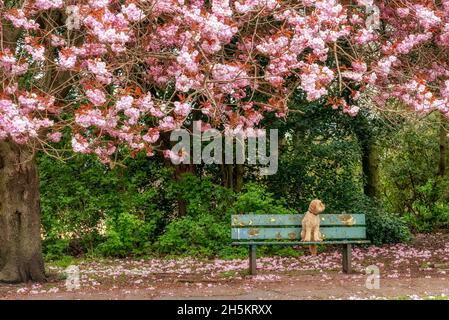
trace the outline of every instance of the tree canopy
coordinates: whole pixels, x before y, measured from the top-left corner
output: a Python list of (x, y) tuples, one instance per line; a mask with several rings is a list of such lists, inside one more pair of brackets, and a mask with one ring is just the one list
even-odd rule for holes
[(0, 138), (47, 149), (50, 142), (60, 141), (62, 131), (70, 130), (73, 151), (84, 153), (95, 153), (106, 163), (122, 144), (132, 153), (143, 150), (149, 155), (164, 147), (158, 143), (160, 134), (182, 126), (193, 118), (204, 120), (205, 128), (213, 127), (231, 134), (244, 130), (250, 135), (267, 113), (274, 113), (280, 118), (288, 115), (288, 100), (294, 92), (304, 92), (308, 101), (325, 99), (325, 104), (354, 115), (362, 108), (384, 107), (388, 99), (396, 99), (420, 113), (438, 109), (445, 113), (449, 110), (449, 77), (448, 56), (444, 53), (449, 43), (449, 1), (375, 1), (369, 0), (347, 1), (327, 0), (287, 1), (265, 0), (215, 1), (153, 0), (135, 1), (91, 0), (85, 1), (27, 0), (23, 1), (3, 1), (1, 5), (2, 35), (0, 105)]

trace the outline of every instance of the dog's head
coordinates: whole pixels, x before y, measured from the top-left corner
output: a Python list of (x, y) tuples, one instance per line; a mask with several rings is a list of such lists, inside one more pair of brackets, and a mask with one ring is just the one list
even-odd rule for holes
[(324, 211), (325, 209), (325, 205), (319, 199), (315, 199), (313, 200), (312, 200), (309, 206), (309, 207), (308, 211), (316, 215), (317, 215)]

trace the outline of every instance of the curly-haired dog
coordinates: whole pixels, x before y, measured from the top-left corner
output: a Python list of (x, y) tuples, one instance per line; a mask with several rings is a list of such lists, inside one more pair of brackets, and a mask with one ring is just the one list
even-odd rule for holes
[[(320, 221), (319, 214), (325, 210), (325, 205), (319, 199), (315, 199), (310, 202), (308, 211), (305, 214), (302, 220), (301, 241), (307, 242), (316, 241), (314, 242), (323, 241), (322, 236), (319, 230), (320, 226)], [(312, 255), (317, 255), (317, 245), (310, 245), (309, 249)]]

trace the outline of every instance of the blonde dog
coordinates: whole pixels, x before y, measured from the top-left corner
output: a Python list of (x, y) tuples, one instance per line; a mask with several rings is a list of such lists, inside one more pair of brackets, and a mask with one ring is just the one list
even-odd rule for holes
[[(305, 214), (302, 220), (301, 240), (304, 242), (318, 242), (323, 240), (322, 236), (319, 229), (320, 227), (320, 221), (319, 214), (325, 210), (325, 205), (319, 199), (315, 199), (310, 202), (308, 210)], [(310, 245), (309, 248), (311, 254), (316, 256), (317, 252), (317, 245)]]

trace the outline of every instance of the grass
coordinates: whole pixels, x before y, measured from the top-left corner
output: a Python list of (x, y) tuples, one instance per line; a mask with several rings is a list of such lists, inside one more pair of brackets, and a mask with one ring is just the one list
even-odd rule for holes
[(52, 266), (63, 268), (66, 268), (71, 265), (78, 264), (80, 260), (74, 257), (70, 256), (64, 256), (56, 260), (54, 260), (46, 261), (47, 265)]
[(408, 296), (404, 296), (390, 297), (381, 298), (379, 299), (392, 300), (449, 300), (449, 296), (445, 295), (436, 296), (428, 295), (421, 296), (417, 295), (406, 295)]

